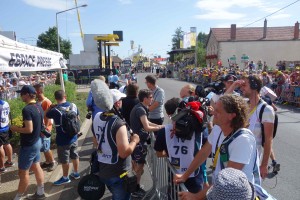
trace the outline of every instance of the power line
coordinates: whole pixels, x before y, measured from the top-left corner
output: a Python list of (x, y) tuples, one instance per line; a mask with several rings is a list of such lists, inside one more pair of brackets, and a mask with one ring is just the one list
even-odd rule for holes
[(278, 10), (270, 14), (255, 21), (251, 23), (246, 25), (247, 26), (242, 27), (244, 28), (253, 24), (266, 18), (284, 9), (300, 1), (300, 0), (296, 0), (296, 1), (282, 8), (281, 8)]

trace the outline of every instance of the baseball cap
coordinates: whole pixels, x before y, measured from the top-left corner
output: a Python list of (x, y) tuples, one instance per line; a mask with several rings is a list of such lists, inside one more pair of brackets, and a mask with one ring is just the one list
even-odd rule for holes
[(126, 94), (123, 93), (116, 89), (110, 89), (110, 91), (112, 95), (113, 99), (113, 103), (115, 103), (121, 99), (126, 97)]
[(244, 200), (253, 200), (254, 198), (254, 185), (248, 181), (247, 177), (243, 171), (232, 168), (225, 168), (219, 172), (216, 178), (214, 185), (208, 190), (206, 194), (206, 198), (209, 200), (229, 199)]
[(18, 90), (16, 91), (17, 93), (28, 94), (26, 93), (31, 94), (36, 94), (36, 91), (33, 86), (29, 85), (24, 85), (21, 90)]

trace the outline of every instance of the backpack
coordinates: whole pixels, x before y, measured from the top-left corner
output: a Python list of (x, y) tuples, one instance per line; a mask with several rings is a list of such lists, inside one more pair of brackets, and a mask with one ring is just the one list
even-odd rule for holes
[[(268, 104), (264, 103), (263, 104), (260, 110), (259, 115), (259, 119), (261, 124), (262, 138), (262, 146), (264, 146), (265, 141), (264, 126), (262, 123), (262, 117), (264, 110), (267, 105)], [(273, 135), (273, 139), (276, 135), (278, 124), (278, 116), (276, 112), (275, 115), (274, 124)]]
[(68, 133), (70, 137), (74, 137), (76, 135), (80, 132), (80, 124), (79, 120), (77, 116), (77, 111), (76, 113), (73, 109), (72, 111), (73, 105), (73, 103), (72, 102), (68, 109), (62, 109), (61, 107), (57, 107), (60, 112), (61, 112), (60, 125), (63, 131), (63, 132)]

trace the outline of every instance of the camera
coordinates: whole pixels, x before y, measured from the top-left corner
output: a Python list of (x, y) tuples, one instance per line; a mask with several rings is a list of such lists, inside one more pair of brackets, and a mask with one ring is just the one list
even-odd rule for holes
[(205, 90), (208, 92), (207, 95), (209, 92), (213, 92), (218, 95), (223, 93), (225, 86), (223, 82), (221, 81), (215, 81), (217, 82), (212, 82), (205, 86)]
[(86, 115), (86, 119), (91, 119), (92, 115), (92, 111), (89, 111)]
[(91, 119), (92, 115), (92, 112), (95, 110), (91, 107), (93, 106), (89, 106), (87, 111), (89, 112), (86, 114), (86, 119)]
[(51, 136), (51, 132), (48, 131), (45, 127), (46, 126), (43, 126), (41, 132), (46, 138), (52, 137)]

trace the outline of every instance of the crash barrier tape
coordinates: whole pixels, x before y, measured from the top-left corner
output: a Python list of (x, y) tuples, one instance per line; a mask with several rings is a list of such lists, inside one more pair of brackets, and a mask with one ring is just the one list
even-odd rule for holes
[(183, 183), (176, 185), (173, 182), (173, 175), (177, 173), (175, 168), (172, 166), (167, 158), (158, 158), (154, 149), (154, 146), (155, 138), (153, 133), (151, 133), (151, 145), (148, 145), (148, 152), (146, 158), (146, 165), (147, 165), (153, 181), (153, 185), (151, 189), (148, 191), (143, 199), (158, 199), (162, 200), (166, 199), (177, 200), (179, 199), (178, 192), (179, 191), (188, 191), (184, 184)]

